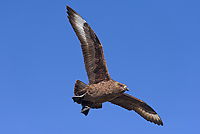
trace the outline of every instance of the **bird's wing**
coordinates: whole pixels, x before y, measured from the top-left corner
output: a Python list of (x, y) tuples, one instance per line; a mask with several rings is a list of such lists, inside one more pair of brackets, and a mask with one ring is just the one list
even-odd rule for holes
[(111, 79), (109, 74), (108, 71), (104, 55), (102, 45), (99, 40), (97, 36), (92, 29), (88, 24), (78, 13), (68, 6), (67, 5), (67, 10), (69, 22), (70, 22), (78, 38), (81, 43), (81, 46), (83, 54), (85, 66), (86, 72), (87, 70), (87, 75), (89, 80), (89, 84), (95, 84), (99, 82), (104, 80), (106, 81)]
[(130, 95), (123, 93), (122, 95), (116, 98), (111, 101), (110, 102), (117, 105), (122, 107), (128, 110), (133, 110), (148, 121), (153, 122), (156, 124), (161, 125), (163, 125), (163, 123), (161, 119), (157, 113), (147, 104), (145, 102)]

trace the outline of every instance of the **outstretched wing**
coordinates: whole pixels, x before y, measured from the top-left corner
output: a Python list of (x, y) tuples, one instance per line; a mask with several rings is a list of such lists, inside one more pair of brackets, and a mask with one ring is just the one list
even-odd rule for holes
[(67, 10), (69, 22), (70, 22), (78, 38), (81, 43), (81, 46), (83, 54), (85, 66), (86, 72), (87, 70), (87, 75), (89, 80), (89, 84), (95, 84), (101, 81), (105, 80), (109, 80), (111, 79), (109, 75), (105, 59), (103, 51), (102, 45), (99, 40), (97, 36), (92, 29), (84, 19), (76, 12), (71, 8), (68, 6), (67, 5)]
[(156, 124), (161, 125), (163, 125), (163, 123), (161, 119), (157, 113), (147, 104), (145, 102), (130, 95), (123, 93), (122, 95), (116, 98), (111, 101), (110, 102), (117, 105), (122, 107), (128, 110), (133, 110), (148, 121), (153, 122)]

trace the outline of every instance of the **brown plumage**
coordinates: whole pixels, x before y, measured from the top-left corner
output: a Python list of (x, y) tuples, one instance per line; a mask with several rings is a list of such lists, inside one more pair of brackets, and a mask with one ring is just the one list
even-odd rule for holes
[(107, 101), (122, 107), (128, 110), (133, 110), (136, 112), (148, 121), (153, 122), (159, 125), (164, 125), (161, 119), (155, 111), (148, 105), (144, 102), (130, 95), (123, 93), (128, 90), (127, 85), (114, 81), (109, 75), (104, 55), (102, 45), (99, 40), (97, 36), (92, 29), (84, 19), (76, 12), (71, 8), (67, 6), (68, 19), (74, 30), (79, 40), (80, 41), (84, 59), (85, 67), (89, 81), (88, 85), (78, 80), (76, 81), (74, 89), (74, 97), (72, 97), (75, 102), (82, 105), (82, 109), (81, 112), (86, 115), (88, 114), (90, 108), (102, 108), (102, 103), (107, 102)]

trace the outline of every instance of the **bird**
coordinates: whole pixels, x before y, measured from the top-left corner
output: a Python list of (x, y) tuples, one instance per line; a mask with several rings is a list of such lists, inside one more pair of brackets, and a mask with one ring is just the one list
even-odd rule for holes
[(110, 77), (105, 59), (102, 45), (100, 41), (97, 36), (93, 30), (89, 25), (77, 12), (67, 5), (66, 6), (68, 19), (71, 25), (81, 44), (85, 67), (89, 81), (88, 85), (83, 82), (79, 80), (76, 80), (74, 88), (74, 96), (72, 97), (73, 101), (77, 103), (82, 105), (81, 113), (83, 113), (86, 117), (88, 114), (90, 109), (98, 109), (102, 108), (102, 103), (106, 102), (110, 102), (113, 104), (117, 105), (130, 111), (134, 111), (148, 121), (152, 122), (158, 125), (164, 125), (161, 119), (154, 109), (149, 106), (148, 104), (141, 100), (130, 95), (125, 93), (125, 91), (129, 91), (129, 88), (125, 84), (118, 82), (114, 80)]

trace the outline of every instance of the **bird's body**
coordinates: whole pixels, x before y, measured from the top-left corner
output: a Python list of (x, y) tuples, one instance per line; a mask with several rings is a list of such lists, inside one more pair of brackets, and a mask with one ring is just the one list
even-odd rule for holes
[(119, 83), (113, 80), (108, 80), (110, 81), (102, 81), (96, 84), (87, 85), (85, 88), (80, 91), (80, 93), (77, 93), (77, 96), (79, 96), (85, 93), (84, 98), (81, 100), (85, 101), (89, 101), (95, 103), (103, 103), (114, 99), (120, 96), (122, 96), (120, 95), (126, 91), (126, 89), (122, 88), (119, 87), (121, 86), (117, 84)]
[(126, 85), (118, 82), (112, 79), (109, 74), (108, 71), (103, 51), (103, 48), (97, 36), (92, 29), (84, 19), (76, 12), (71, 8), (67, 6), (68, 19), (74, 30), (79, 40), (80, 41), (84, 59), (85, 67), (89, 81), (88, 85), (84, 83), (79, 80), (76, 81), (74, 89), (74, 97), (71, 98), (77, 103), (82, 105), (82, 109), (81, 112), (86, 116), (91, 108), (102, 108), (102, 103), (106, 102), (110, 102), (117, 105), (122, 107), (128, 110), (133, 110), (144, 118), (149, 121), (159, 125), (163, 125), (162, 121), (156, 112), (147, 104), (143, 101), (125, 93), (124, 92), (129, 90)]

